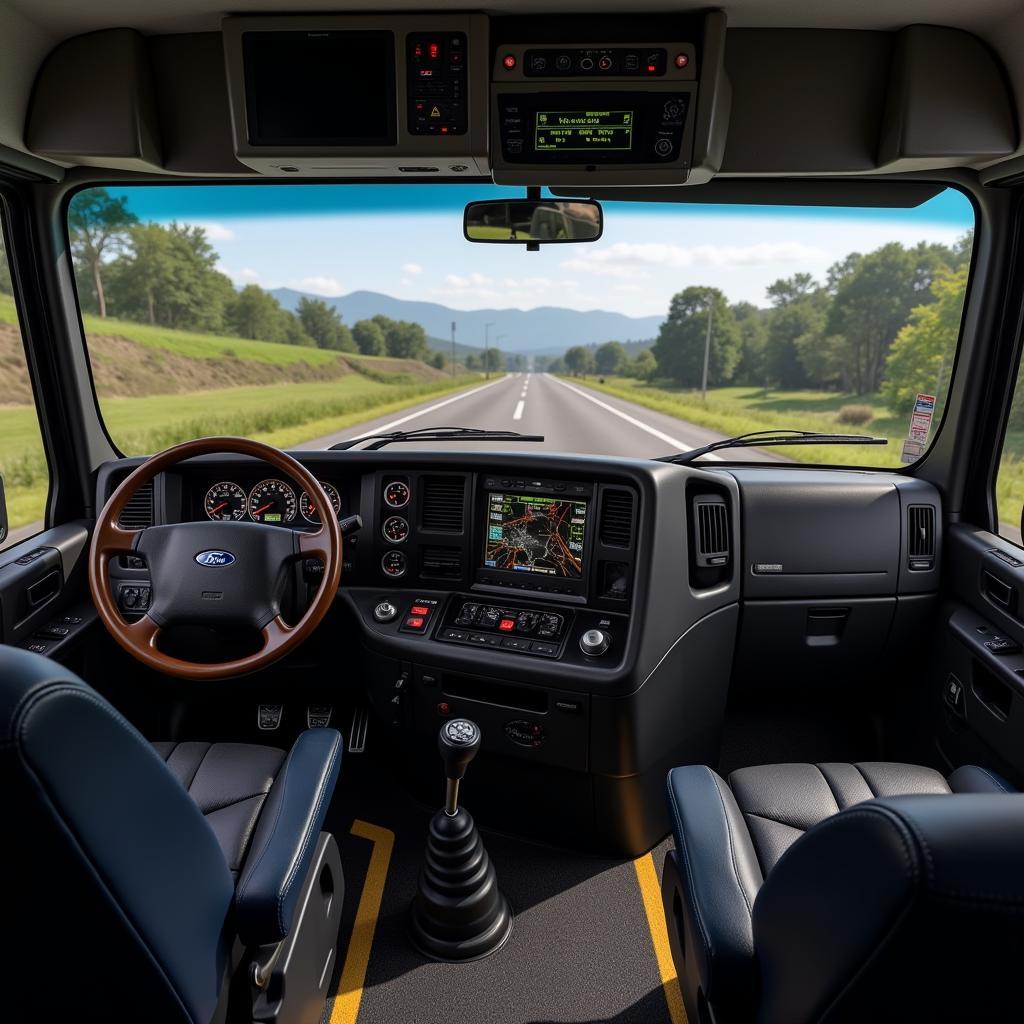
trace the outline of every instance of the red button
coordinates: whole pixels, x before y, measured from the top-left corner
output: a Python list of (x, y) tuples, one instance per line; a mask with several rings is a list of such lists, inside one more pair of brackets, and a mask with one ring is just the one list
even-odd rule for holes
[(505, 632), (511, 632), (515, 627), (515, 620), (510, 618), (500, 620), (499, 625), (499, 630)]
[(423, 628), (425, 621), (423, 617), (417, 616), (413, 616), (406, 619), (405, 624), (407, 628), (419, 630)]
[(517, 61), (515, 56), (511, 54), (503, 56), (503, 65), (506, 70), (513, 70), (516, 66)]
[(450, 705), (446, 702), (442, 702), (437, 705), (437, 709), (438, 713), (442, 715), (447, 715), (451, 712)]
[(681, 53), (676, 55), (675, 60), (675, 66), (680, 69), (687, 67), (689, 62), (688, 55)]
[(429, 606), (419, 605), (413, 605), (410, 610), (410, 614), (418, 616), (425, 616), (429, 615), (431, 610)]

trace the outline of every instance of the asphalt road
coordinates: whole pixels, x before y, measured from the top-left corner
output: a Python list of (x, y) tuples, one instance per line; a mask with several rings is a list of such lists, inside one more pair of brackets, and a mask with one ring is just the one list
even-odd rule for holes
[[(509, 430), (545, 436), (545, 444), (506, 442), (452, 442), (452, 447), (464, 450), (510, 450), (559, 452), (631, 457), (652, 457), (700, 446), (723, 436), (712, 431), (589, 388), (585, 384), (541, 374), (507, 374), (465, 392), (436, 401), (427, 402), (395, 416), (379, 418), (296, 446), (301, 449), (323, 449), (338, 441), (370, 433), (427, 427), (456, 426)], [(743, 458), (775, 461), (777, 457), (749, 449)]]

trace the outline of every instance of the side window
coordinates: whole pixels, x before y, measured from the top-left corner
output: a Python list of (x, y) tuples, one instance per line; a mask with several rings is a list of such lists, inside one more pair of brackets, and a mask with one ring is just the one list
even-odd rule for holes
[(1024, 360), (1022, 360), (1015, 385), (1011, 409), (996, 480), (996, 504), (999, 535), (1017, 544), (1022, 544), (1021, 521), (1024, 508)]
[(0, 261), (0, 473), (6, 495), (8, 530), (0, 539), (0, 549), (11, 546), (42, 530), (49, 485), (49, 472), (43, 446), (39, 422), (29, 377), (19, 317), (15, 302), (5, 239), (5, 225), (0, 225)]

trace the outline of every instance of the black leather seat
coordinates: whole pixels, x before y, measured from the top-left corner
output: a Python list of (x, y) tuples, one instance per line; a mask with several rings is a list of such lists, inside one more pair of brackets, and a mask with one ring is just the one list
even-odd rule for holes
[[(9, 826), (0, 845), (5, 888), (5, 1020), (76, 1019), (210, 1022), (225, 1019), (231, 992), (231, 1014), (253, 1020), (284, 993), (295, 1019), (316, 1019), (322, 1010), (340, 923), (342, 876), (336, 843), (322, 828), (339, 771), (342, 741), (335, 729), (303, 732), (289, 751), (237, 743), (148, 743), (121, 715), (73, 674), (48, 659), (0, 645), (0, 719), (4, 810)], [(264, 987), (249, 981), (256, 967)]]
[(1019, 1020), (1024, 1010), (1017, 977), (1024, 949), (1024, 797), (996, 774), (971, 765), (958, 769), (947, 779), (931, 768), (878, 762), (855, 764), (784, 764), (733, 771), (727, 782), (706, 766), (681, 767), (669, 773), (668, 792), (676, 845), (665, 861), (663, 896), (673, 953), (690, 1022), (795, 1024), (807, 1021), (886, 1020)]

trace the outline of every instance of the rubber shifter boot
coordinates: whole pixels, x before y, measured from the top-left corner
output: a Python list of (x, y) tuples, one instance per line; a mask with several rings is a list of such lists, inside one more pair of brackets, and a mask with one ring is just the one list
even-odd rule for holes
[(458, 805), (458, 786), (468, 764), (480, 747), (480, 729), (467, 719), (453, 719), (443, 724), (439, 738), (439, 749), (445, 762), (447, 786), (446, 806), (437, 812), (430, 823), (426, 853), (411, 911), (412, 940), (420, 951), (433, 958), (448, 961), (468, 961), (486, 956), (502, 947), (512, 929), (512, 916), (507, 901), (498, 888), (496, 873), (471, 815)]

